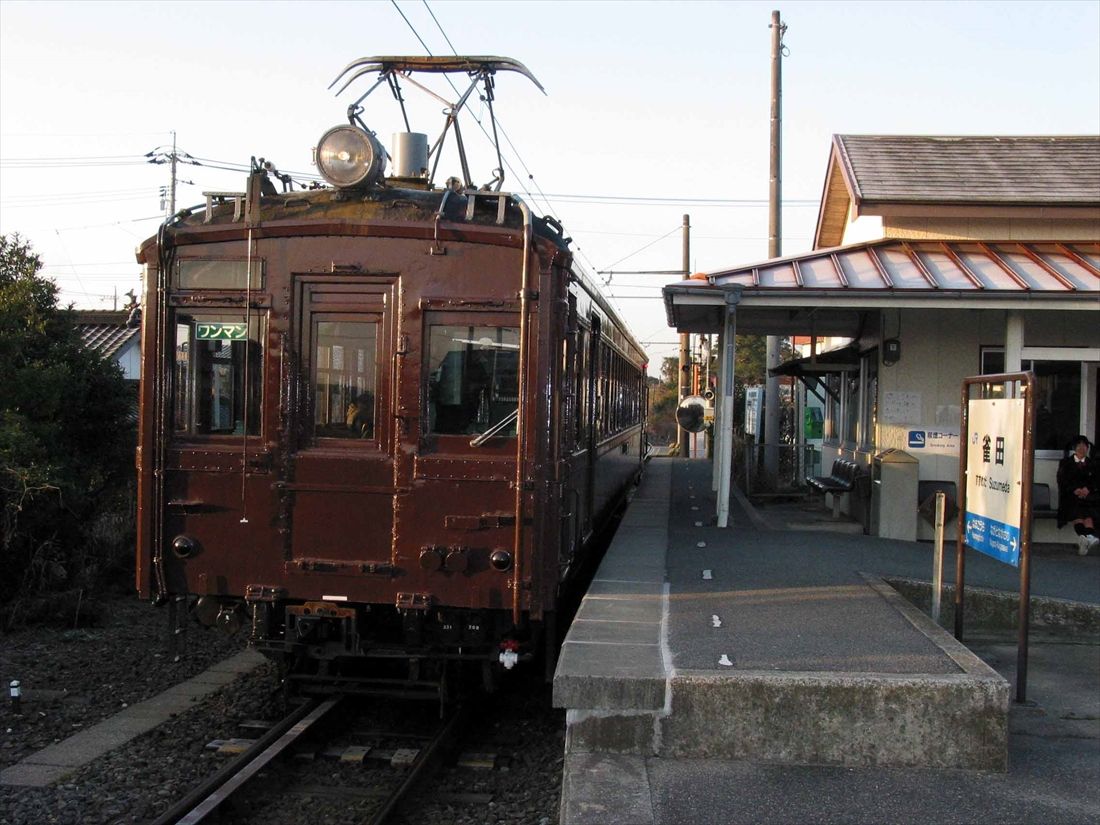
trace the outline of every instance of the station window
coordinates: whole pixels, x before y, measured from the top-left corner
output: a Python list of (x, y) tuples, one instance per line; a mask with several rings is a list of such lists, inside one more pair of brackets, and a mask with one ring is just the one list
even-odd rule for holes
[(247, 319), (238, 313), (181, 314), (176, 315), (174, 426), (175, 432), (193, 435), (258, 435), (261, 414), (262, 360), (262, 316), (252, 315)]
[(377, 391), (377, 357), (378, 323), (374, 321), (346, 320), (316, 320), (314, 332), (314, 432), (318, 438), (375, 439)]
[[(1036, 402), (1034, 444), (1034, 450), (1062, 452), (1076, 434), (1085, 431), (1087, 422), (1082, 420), (1081, 409), (1083, 368), (1081, 361), (1036, 360), (1023, 359), (1020, 366), (1023, 371), (1034, 371), (1036, 378)], [(1005, 372), (1005, 361), (1004, 350), (1000, 348), (983, 348), (981, 352), (981, 374), (996, 374)], [(1004, 391), (998, 387), (993, 392)]]
[(431, 325), (429, 333), (427, 388), (428, 407), (428, 432), (435, 434), (481, 434), (510, 418), (512, 422), (499, 429), (500, 436), (516, 436), (515, 415), (518, 404), (519, 329), (515, 327), (458, 325)]

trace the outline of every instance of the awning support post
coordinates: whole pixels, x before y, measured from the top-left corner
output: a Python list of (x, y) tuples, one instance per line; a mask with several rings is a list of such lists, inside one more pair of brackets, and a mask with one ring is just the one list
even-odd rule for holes
[(736, 338), (736, 307), (740, 299), (740, 290), (727, 292), (722, 337), (722, 354), (720, 376), (722, 394), (718, 430), (720, 437), (715, 458), (718, 463), (717, 516), (717, 527), (724, 528), (728, 527), (732, 476), (734, 389)]

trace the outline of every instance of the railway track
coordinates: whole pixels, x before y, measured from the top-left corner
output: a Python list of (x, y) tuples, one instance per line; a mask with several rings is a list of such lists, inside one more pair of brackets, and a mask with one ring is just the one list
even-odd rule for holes
[(333, 805), (341, 812), (341, 821), (355, 821), (370, 825), (381, 825), (436, 761), (440, 753), (457, 735), (466, 716), (460, 706), (426, 727), (421, 703), (404, 714), (388, 703), (381, 719), (377, 705), (366, 708), (344, 695), (306, 701), (249, 744), (236, 739), (212, 743), (228, 751), (239, 750), (239, 754), (154, 821), (153, 825), (191, 825), (202, 822), (302, 822), (296, 811), (304, 808), (319, 814), (319, 807)]

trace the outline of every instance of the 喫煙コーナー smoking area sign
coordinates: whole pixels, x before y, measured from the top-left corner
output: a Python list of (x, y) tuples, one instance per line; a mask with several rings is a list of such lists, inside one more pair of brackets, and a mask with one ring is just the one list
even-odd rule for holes
[(974, 549), (1008, 564), (1019, 567), (1021, 537), (1020, 533), (1024, 450), (1025, 404), (1023, 399), (1001, 399), (969, 400), (966, 440), (966, 509), (964, 523), (964, 542)]

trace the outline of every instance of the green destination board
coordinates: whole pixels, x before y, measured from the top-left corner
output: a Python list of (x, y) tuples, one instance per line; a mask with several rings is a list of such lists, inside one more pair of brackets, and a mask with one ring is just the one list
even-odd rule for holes
[(247, 339), (247, 324), (243, 323), (195, 323), (195, 334), (196, 340), (225, 340), (234, 341)]

